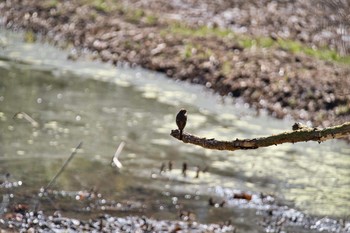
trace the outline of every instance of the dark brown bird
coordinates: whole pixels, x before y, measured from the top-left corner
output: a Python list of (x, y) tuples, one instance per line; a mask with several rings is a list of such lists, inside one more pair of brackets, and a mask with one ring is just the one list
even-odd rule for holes
[(187, 111), (185, 109), (181, 109), (177, 115), (176, 118), (176, 123), (178, 127), (178, 128), (180, 131), (180, 135), (179, 139), (182, 140), (183, 129), (185, 128), (187, 120)]

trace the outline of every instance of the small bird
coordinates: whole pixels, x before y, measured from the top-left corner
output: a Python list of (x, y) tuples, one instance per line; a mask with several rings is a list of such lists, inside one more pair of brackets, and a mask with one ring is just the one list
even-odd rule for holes
[(308, 127), (307, 126), (302, 124), (303, 123), (297, 122), (294, 124), (293, 123), (292, 130), (294, 131), (298, 130), (307, 129)]
[(183, 129), (185, 128), (187, 120), (187, 111), (185, 109), (181, 109), (177, 115), (176, 118), (176, 123), (178, 127), (178, 128), (180, 131), (180, 135), (179, 139), (182, 140)]

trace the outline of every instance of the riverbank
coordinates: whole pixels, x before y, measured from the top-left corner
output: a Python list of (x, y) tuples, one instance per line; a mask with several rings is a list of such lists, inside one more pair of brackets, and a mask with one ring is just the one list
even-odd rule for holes
[[(179, 225), (184, 230), (209, 231), (212, 221), (220, 232), (221, 227), (235, 227), (237, 231), (276, 232), (283, 231), (306, 232), (350, 232), (350, 226), (347, 213), (346, 159), (347, 153), (345, 143), (333, 141), (333, 150), (327, 143), (309, 145), (309, 149), (295, 147), (291, 150), (271, 151), (261, 150), (242, 155), (237, 154), (223, 163), (220, 156), (203, 156), (202, 151), (195, 149), (195, 153), (184, 153), (173, 140), (165, 147), (164, 141), (170, 129), (159, 132), (159, 125), (175, 125), (172, 113), (176, 107), (162, 111), (153, 109), (165, 109), (160, 101), (147, 100), (136, 105), (121, 101), (134, 99), (141, 100), (144, 93), (135, 92), (130, 88), (121, 88), (109, 82), (94, 81), (80, 82), (85, 78), (67, 75), (66, 70), (57, 65), (55, 71), (64, 70), (65, 76), (44, 67), (32, 67), (26, 63), (21, 65), (18, 51), (27, 51), (32, 46), (25, 43), (14, 43), (15, 50), (7, 50), (14, 38), (6, 39), (0, 38), (0, 48), (3, 56), (12, 62), (1, 61), (3, 91), (1, 121), (5, 130), (3, 136), (1, 178), (0, 187), (3, 194), (1, 228), (21, 230), (43, 231), (64, 229), (74, 231), (99, 231), (103, 227), (107, 230), (137, 229), (144, 230), (159, 226), (168, 231), (175, 230)], [(178, 23), (160, 19), (156, 27), (163, 27), (160, 33), (165, 37), (167, 32), (177, 31), (179, 43), (185, 43), (181, 37), (196, 37), (198, 44), (203, 43), (203, 34), (210, 35), (214, 45), (219, 37), (226, 43), (233, 37), (237, 39), (234, 52), (238, 54), (248, 51), (253, 55), (259, 48), (244, 46), (245, 38), (221, 29), (205, 27), (194, 28)], [(75, 164), (71, 164), (60, 180), (57, 190), (53, 190), (40, 201), (39, 212), (34, 212), (33, 201), (37, 201), (39, 188), (47, 183), (62, 164), (64, 155), (75, 140), (84, 140), (85, 147)], [(27, 56), (36, 63), (57, 64), (65, 60), (66, 52), (60, 56), (35, 42), (32, 49), (37, 56)], [(121, 159), (127, 171), (117, 175), (110, 165), (110, 157), (115, 153), (115, 144), (124, 139), (128, 146), (124, 149), (127, 155)], [(230, 128), (233, 118), (225, 119), (224, 127), (233, 131), (245, 131), (247, 125), (253, 126), (246, 134), (254, 134), (265, 121), (249, 121), (261, 117), (248, 117), (247, 123), (234, 129)], [(206, 132), (213, 131), (222, 117), (197, 118), (202, 113), (192, 110), (190, 114), (205, 123)], [(25, 123), (23, 119), (13, 119), (13, 114), (19, 111), (26, 111), (44, 127), (37, 128)], [(191, 44), (196, 48), (184, 49), (191, 52), (181, 55), (195, 63), (199, 58), (197, 44)], [(210, 165), (208, 172), (195, 179), (195, 169), (203, 165), (199, 158), (205, 158), (205, 163)], [(60, 46), (73, 47), (67, 38), (51, 36), (60, 34), (46, 34)], [(26, 42), (41, 40), (40, 31), (29, 29), (26, 34)], [(161, 162), (167, 164), (171, 159), (174, 163), (173, 171), (160, 172)], [(192, 169), (186, 179), (180, 174), (184, 160)], [(109, 47), (90, 53), (98, 60), (111, 49)], [(310, 216), (306, 207), (311, 203), (321, 211)], [(102, 15), (109, 10), (95, 4), (91, 9)], [(270, 135), (277, 128), (267, 124), (261, 131)], [(137, 125), (120, 127), (114, 123), (116, 118), (121, 122), (132, 122)], [(161, 45), (154, 53), (155, 57), (171, 45)], [(146, 20), (148, 12), (139, 12), (145, 22), (155, 22), (152, 17)], [(146, 134), (146, 138), (141, 140), (135, 136), (140, 129)], [(68, 59), (77, 59), (79, 54), (73, 49)], [(210, 67), (216, 64), (211, 53), (207, 60)], [(41, 55), (44, 50), (53, 57), (52, 61), (46, 62), (48, 58)], [(66, 62), (75, 66), (71, 70), (80, 70), (79, 62)], [(164, 83), (154, 83), (166, 91), (166, 81), (160, 77)], [(196, 192), (198, 185), (206, 188), (202, 194)], [(118, 111), (126, 106), (139, 111)], [(31, 13), (32, 20), (40, 23), (35, 13)], [(118, 65), (122, 60), (106, 59)], [(8, 186), (7, 179), (19, 181)], [(96, 132), (101, 132), (98, 144), (96, 142)], [(193, 130), (201, 130), (204, 124), (199, 124)], [(268, 51), (260, 48), (264, 53), (261, 58), (266, 58)], [(143, 157), (149, 160), (140, 162), (135, 159)], [(101, 105), (100, 93), (103, 93), (103, 109)], [(224, 111), (234, 112), (226, 105)], [(94, 46), (100, 45), (104, 40), (100, 39)], [(256, 42), (267, 45), (264, 39)], [(153, 123), (154, 119), (164, 119), (160, 122)], [(95, 129), (96, 119), (101, 123)], [(209, 68), (208, 75), (216, 72)], [(13, 30), (18, 26), (8, 24)], [(219, 181), (222, 189), (213, 181)], [(80, 52), (84, 51), (83, 47), (77, 47)], [(91, 95), (82, 95), (87, 90)], [(82, 137), (82, 126), (86, 126)], [(147, 77), (142, 71), (140, 77)], [(213, 186), (210, 193), (207, 186)], [(292, 194), (286, 198), (282, 198), (286, 194)], [(98, 72), (92, 69), (91, 75)], [(137, 76), (131, 73), (130, 79)], [(226, 168), (222, 169), (221, 164), (225, 164)], [(247, 64), (252, 65), (247, 57)], [(336, 153), (339, 148), (343, 153)], [(158, 189), (151, 189), (154, 184)], [(248, 186), (241, 187), (242, 182)], [(16, 71), (15, 66), (22, 68)], [(152, 144), (147, 147), (153, 137)], [(148, 31), (150, 26), (144, 26)], [(70, 114), (62, 116), (63, 112)], [(184, 86), (173, 85), (180, 88)]]
[(227, 232), (231, 233), (235, 232), (235, 228), (230, 223), (216, 224), (200, 224), (195, 222), (177, 221), (163, 221), (145, 217), (135, 217), (137, 216), (120, 218), (107, 215), (101, 215), (100, 217), (86, 221), (64, 217), (58, 212), (51, 216), (46, 216), (41, 211), (37, 213), (30, 212), (23, 215), (18, 213), (3, 226), (0, 222), (0, 226), (9, 229), (21, 229), (21, 231), (30, 232), (111, 232), (187, 232), (194, 232), (198, 233), (203, 232), (209, 233), (222, 232)]
[[(262, 32), (251, 26), (246, 33), (240, 34), (232, 31), (227, 24), (211, 22), (202, 10), (200, 14), (194, 14), (198, 9), (202, 9), (205, 5), (189, 1), (191, 8), (166, 4), (154, 0), (147, 8), (140, 0), (129, 3), (114, 3), (107, 1), (34, 1), (27, 0), (23, 1), (8, 1), (0, 4), (1, 20), (2, 24), (11, 29), (22, 28), (29, 32), (28, 41), (40, 35), (59, 46), (66, 46), (74, 48), (81, 52), (87, 50), (93, 53), (97, 59), (115, 64), (126, 62), (165, 73), (171, 78), (204, 85), (223, 95), (229, 95), (235, 98), (241, 98), (256, 110), (265, 109), (275, 117), (282, 118), (288, 115), (299, 121), (308, 122), (314, 126), (330, 126), (350, 120), (350, 97), (348, 90), (350, 79), (349, 57), (342, 57), (337, 53), (327, 48), (319, 49), (309, 49), (312, 44), (316, 46), (317, 42), (310, 40), (301, 43), (300, 36), (304, 33), (290, 33), (290, 37), (282, 38), (281, 29), (286, 30), (282, 21), (286, 8), (270, 1), (270, 7), (264, 7), (261, 14), (268, 15), (272, 12), (281, 21), (275, 26), (272, 18), (260, 21), (259, 25), (270, 30)], [(311, 9), (309, 5), (302, 11), (308, 21), (317, 22), (316, 16), (309, 17), (305, 9)], [(238, 11), (242, 14), (247, 11), (246, 3), (242, 5), (242, 9), (230, 8), (233, 12)], [(223, 13), (214, 7), (208, 7), (208, 14), (218, 11)], [(246, 24), (254, 19), (254, 14), (250, 14), (250, 18), (240, 24)], [(297, 2), (293, 7), (301, 10), (304, 5)], [(315, 38), (307, 27), (305, 31), (309, 38)], [(295, 28), (296, 23), (286, 24), (288, 28)], [(181, 17), (188, 13), (197, 17)], [(295, 22), (302, 22), (299, 14)], [(75, 59), (76, 53), (68, 58)], [(279, 33), (273, 35), (274, 30)], [(273, 3), (277, 5), (272, 9)]]

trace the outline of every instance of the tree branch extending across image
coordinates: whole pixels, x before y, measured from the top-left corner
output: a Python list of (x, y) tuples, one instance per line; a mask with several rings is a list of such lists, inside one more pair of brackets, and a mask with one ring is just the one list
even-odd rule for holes
[[(325, 141), (331, 139), (342, 138), (350, 135), (350, 122), (346, 122), (346, 123), (332, 127), (328, 127), (323, 129), (311, 128), (306, 126), (302, 126), (297, 123), (293, 125), (293, 131), (283, 132), (279, 134), (269, 136), (250, 139), (238, 139), (231, 141), (224, 141), (213, 139), (201, 138), (197, 136), (184, 132), (183, 131), (182, 140), (184, 143), (188, 143), (200, 146), (207, 149), (228, 150), (232, 151), (239, 150), (256, 149), (262, 147), (266, 147), (286, 143), (291, 143), (311, 141), (315, 141), (319, 142)], [(176, 130), (172, 130), (170, 135), (180, 140), (180, 132), (177, 128)]]

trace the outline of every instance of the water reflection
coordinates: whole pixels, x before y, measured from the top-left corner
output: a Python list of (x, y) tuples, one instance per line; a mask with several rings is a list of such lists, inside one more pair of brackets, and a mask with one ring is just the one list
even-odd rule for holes
[[(263, 114), (259, 116), (239, 103), (234, 106), (229, 98), (223, 99), (194, 86), (172, 82), (158, 74), (139, 69), (117, 68), (95, 62), (67, 62), (65, 53), (46, 45), (23, 44), (19, 35), (1, 31), (1, 41), (6, 41), (6, 45), (0, 51), (0, 161), (0, 173), (4, 174), (8, 172), (30, 190), (38, 190), (50, 180), (79, 141), (84, 141), (84, 146), (56, 183), (55, 188), (66, 190), (96, 189), (108, 199), (115, 200), (122, 197), (137, 200), (147, 200), (159, 208), (158, 198), (165, 205), (172, 201), (171, 195), (192, 195), (183, 199), (187, 206), (197, 209), (199, 220), (206, 221), (221, 220), (215, 211), (208, 210), (206, 201), (197, 195), (220, 195), (214, 187), (220, 187), (257, 192), (272, 193), (286, 201), (291, 201), (300, 209), (312, 214), (348, 217), (350, 206), (350, 161), (348, 145), (340, 141), (330, 141), (319, 145), (315, 143), (300, 143), (296, 145), (284, 145), (252, 151), (225, 152), (211, 151), (178, 142), (169, 136), (170, 130), (176, 127), (174, 117), (181, 105), (188, 110), (188, 125), (186, 129), (194, 134), (223, 139), (227, 139), (267, 135), (290, 129), (293, 122), (276, 120)], [(124, 167), (118, 174), (110, 164), (116, 148), (121, 141), (127, 142), (120, 158)], [(161, 162), (173, 161), (174, 169), (162, 176), (158, 175)], [(26, 119), (12, 118), (17, 112), (25, 112), (40, 125), (34, 128)], [(209, 166), (209, 172), (200, 175), (199, 179), (194, 179), (196, 166)], [(181, 176), (181, 165), (185, 160), (191, 169), (186, 177)], [(155, 216), (160, 213), (158, 208), (152, 212)], [(173, 210), (165, 214), (174, 217)], [(255, 211), (245, 210), (249, 216)], [(224, 210), (225, 214), (233, 210)]]

